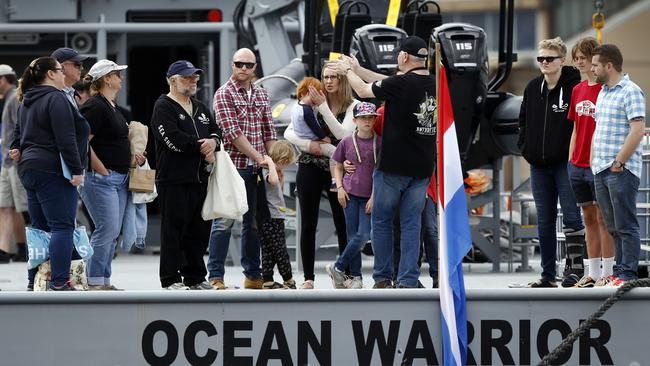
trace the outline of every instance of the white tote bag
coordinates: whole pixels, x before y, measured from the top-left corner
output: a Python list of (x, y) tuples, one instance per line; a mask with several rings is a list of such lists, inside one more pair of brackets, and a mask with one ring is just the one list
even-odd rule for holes
[(221, 149), (215, 153), (215, 162), (211, 173), (209, 177), (207, 193), (202, 210), (202, 218), (207, 221), (218, 218), (241, 220), (243, 215), (248, 211), (247, 197), (245, 183), (233, 163), (228, 153), (224, 149), (223, 143)]

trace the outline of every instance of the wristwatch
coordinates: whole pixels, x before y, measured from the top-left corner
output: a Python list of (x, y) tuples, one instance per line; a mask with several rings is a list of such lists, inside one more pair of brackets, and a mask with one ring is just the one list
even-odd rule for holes
[(625, 163), (617, 160), (615, 160), (613, 164), (614, 165), (618, 164), (619, 169), (620, 168), (624, 168), (625, 167)]

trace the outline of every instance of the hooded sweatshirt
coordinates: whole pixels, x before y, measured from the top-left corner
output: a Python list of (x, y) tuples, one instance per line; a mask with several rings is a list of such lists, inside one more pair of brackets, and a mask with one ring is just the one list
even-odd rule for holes
[(14, 138), (11, 147), (20, 149), (21, 155), (18, 165), (18, 173), (21, 177), (25, 171), (32, 169), (63, 175), (61, 165), (60, 155), (62, 156), (72, 175), (81, 175), (87, 162), (89, 126), (85, 119), (74, 109), (62, 91), (48, 85), (37, 85), (26, 92), (22, 103), (18, 111), (18, 122), (14, 131)]
[(151, 123), (156, 145), (157, 183), (163, 185), (194, 183), (207, 183), (208, 173), (204, 158), (200, 151), (201, 145), (197, 140), (207, 138), (213, 138), (217, 140), (217, 151), (222, 137), (221, 132), (209, 110), (198, 100), (191, 98), (192, 106), (192, 115), (190, 116), (181, 105), (166, 95), (161, 95), (155, 103), (151, 119)]
[(532, 165), (548, 166), (567, 162), (571, 135), (573, 128), (573, 122), (567, 119), (572, 90), (580, 81), (580, 73), (572, 67), (564, 66), (561, 70), (561, 75), (556, 86), (549, 91), (543, 75), (531, 80), (525, 88), (519, 119), (519, 136), (518, 145), (522, 152), (522, 156)]

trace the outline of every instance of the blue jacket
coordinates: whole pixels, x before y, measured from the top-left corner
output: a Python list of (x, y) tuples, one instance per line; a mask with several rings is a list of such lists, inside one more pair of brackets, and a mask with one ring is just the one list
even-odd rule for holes
[(24, 98), (18, 112), (18, 122), (14, 131), (14, 139), (11, 145), (12, 149), (18, 148), (21, 152), (21, 156), (18, 166), (18, 172), (20, 176), (25, 171), (31, 169), (62, 174), (60, 155), (62, 156), (72, 175), (81, 175), (87, 163), (88, 155), (88, 138), (90, 129), (88, 124), (81, 114), (73, 108), (63, 92), (51, 86), (45, 85), (37, 85), (25, 93)]

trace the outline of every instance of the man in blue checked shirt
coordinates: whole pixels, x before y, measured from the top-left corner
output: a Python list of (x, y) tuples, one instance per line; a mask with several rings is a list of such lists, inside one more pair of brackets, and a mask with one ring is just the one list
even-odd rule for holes
[(640, 251), (640, 234), (639, 225), (636, 215), (636, 201), (642, 169), (640, 142), (644, 134), (645, 120), (645, 96), (642, 90), (622, 72), (623, 57), (617, 46), (605, 43), (594, 50), (591, 69), (596, 76), (596, 80), (604, 85), (596, 101), (596, 128), (592, 142), (591, 167), (595, 177), (596, 200), (600, 206), (608, 230), (614, 238), (616, 258), (614, 269), (614, 275), (610, 277), (611, 286), (620, 286), (626, 281), (637, 279), (637, 270)]

